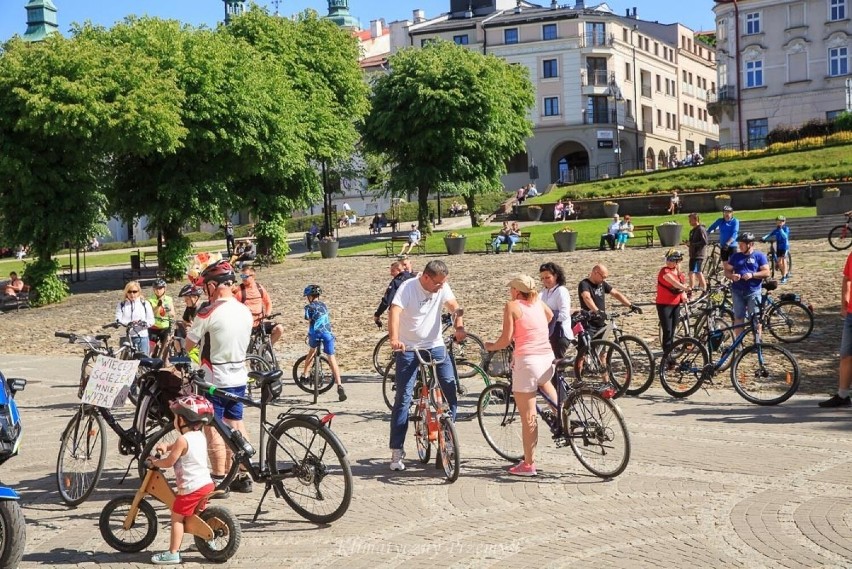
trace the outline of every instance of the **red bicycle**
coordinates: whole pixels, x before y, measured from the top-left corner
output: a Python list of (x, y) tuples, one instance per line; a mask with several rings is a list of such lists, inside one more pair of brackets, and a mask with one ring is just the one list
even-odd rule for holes
[(843, 250), (852, 246), (852, 216), (847, 212), (845, 223), (834, 227), (829, 231), (828, 239), (831, 246), (837, 250)]

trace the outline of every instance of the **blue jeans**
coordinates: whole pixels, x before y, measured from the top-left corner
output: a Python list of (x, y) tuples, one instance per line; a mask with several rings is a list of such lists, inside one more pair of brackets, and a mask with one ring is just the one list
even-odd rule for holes
[[(391, 418), (390, 441), (390, 449), (403, 449), (409, 421), (409, 411), (413, 397), (413, 392), (419, 369), (419, 361), (414, 351), (396, 352), (396, 372), (395, 376), (396, 394)], [(445, 359), (437, 368), (438, 381), (441, 386), (445, 399), (449, 405), (451, 418), (455, 422), (457, 403), (456, 383), (450, 359)], [(428, 350), (433, 359), (439, 360), (445, 358), (446, 350), (444, 345)]]
[(131, 340), (133, 345), (136, 350), (146, 355), (146, 356), (150, 354), (149, 339), (148, 337), (141, 337), (137, 335), (132, 335)]

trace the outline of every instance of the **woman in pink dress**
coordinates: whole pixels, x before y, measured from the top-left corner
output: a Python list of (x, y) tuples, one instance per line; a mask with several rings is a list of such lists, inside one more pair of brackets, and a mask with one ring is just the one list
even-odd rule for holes
[(548, 322), (553, 318), (552, 311), (538, 297), (535, 281), (529, 275), (520, 275), (509, 282), (510, 301), (504, 305), (502, 334), (497, 341), (484, 343), (487, 351), (495, 351), (504, 349), (514, 342), (512, 373), (512, 390), (521, 418), (524, 459), (509, 469), (509, 473), (518, 476), (536, 476), (534, 456), (538, 438), (536, 395), (539, 388), (554, 402), (558, 397), (550, 380), (553, 374), (553, 353), (549, 340)]

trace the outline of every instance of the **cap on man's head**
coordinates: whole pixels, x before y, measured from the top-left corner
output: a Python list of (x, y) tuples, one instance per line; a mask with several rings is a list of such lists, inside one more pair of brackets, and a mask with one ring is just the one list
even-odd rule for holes
[(732, 212), (733, 210), (733, 208), (729, 205), (727, 205), (723, 207), (723, 212)]
[(510, 279), (509, 286), (525, 294), (536, 290), (536, 284), (532, 277), (522, 274)]
[(776, 221), (786, 221), (786, 217), (783, 215), (779, 215), (776, 217)]
[(617, 213), (613, 215), (613, 219), (619, 219), (619, 215)]

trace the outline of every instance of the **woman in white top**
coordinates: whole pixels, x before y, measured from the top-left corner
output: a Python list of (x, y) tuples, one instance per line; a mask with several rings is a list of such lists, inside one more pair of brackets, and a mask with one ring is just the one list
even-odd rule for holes
[(141, 296), (141, 288), (138, 281), (130, 281), (125, 285), (124, 292), (125, 299), (117, 304), (114, 319), (122, 324), (136, 323), (131, 332), (131, 339), (136, 350), (147, 355), (149, 354), (148, 328), (154, 325), (154, 317), (152, 305)]
[(555, 357), (563, 359), (573, 337), (571, 322), (571, 306), (569, 292), (565, 285), (565, 277), (563, 269), (557, 263), (547, 262), (540, 266), (540, 279), (544, 287), (541, 293), (541, 300), (553, 311), (553, 318), (550, 323), (549, 338)]

